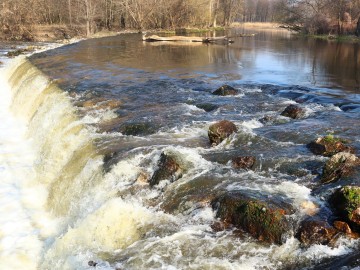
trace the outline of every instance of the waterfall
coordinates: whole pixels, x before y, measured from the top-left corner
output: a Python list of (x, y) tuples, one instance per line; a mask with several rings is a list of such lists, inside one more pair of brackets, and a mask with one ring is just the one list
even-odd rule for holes
[[(93, 258), (92, 251), (112, 251), (120, 248), (124, 248), (140, 238), (146, 228), (145, 224), (152, 218), (151, 211), (137, 202), (126, 202), (117, 196), (115, 186), (120, 179), (115, 176), (117, 172), (105, 174), (103, 167), (103, 156), (97, 153), (91, 133), (78, 116), (69, 96), (25, 58), (16, 58), (4, 71), (4, 76), (11, 91), (10, 110), (25, 127), (23, 138), (31, 145), (33, 158), (28, 166), (30, 173), (20, 188), (22, 207), (27, 211), (31, 212), (26, 221), (32, 227), (28, 230), (37, 231), (34, 237), (37, 238), (37, 256), (27, 256), (26, 260), (32, 260), (31, 264), (19, 264), (29, 269), (75, 269), (88, 267), (82, 259), (80, 263), (73, 260), (72, 254), (86, 253), (89, 259)], [(137, 173), (135, 168), (127, 177), (136, 177)]]

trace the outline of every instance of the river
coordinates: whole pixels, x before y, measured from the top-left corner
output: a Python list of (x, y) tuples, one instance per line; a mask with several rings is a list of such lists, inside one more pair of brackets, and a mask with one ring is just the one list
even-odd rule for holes
[[(295, 36), (286, 31), (275, 30), (246, 30), (254, 37), (238, 37), (245, 29), (236, 29), (229, 33), (235, 41), (231, 44), (207, 44), (142, 42), (140, 34), (126, 34), (113, 37), (86, 40), (7, 61), (1, 71), (0, 150), (0, 191), (2, 204), (0, 234), (0, 269), (275, 269), (357, 269), (360, 265), (358, 258), (359, 241), (341, 236), (334, 245), (312, 245), (304, 248), (294, 236), (300, 222), (309, 214), (303, 205), (313, 205), (326, 221), (334, 221), (334, 215), (326, 200), (338, 186), (360, 184), (359, 172), (330, 184), (320, 184), (319, 176), (326, 158), (312, 154), (305, 145), (320, 136), (331, 134), (345, 138), (360, 154), (360, 44), (310, 39)], [(267, 244), (233, 228), (215, 231), (216, 215), (210, 204), (212, 196), (238, 190), (272, 198), (285, 198), (295, 210), (289, 217), (291, 227), (282, 244)], [(162, 153), (176, 156), (184, 171), (177, 181), (164, 180), (151, 188), (147, 182), (155, 172)], [(239, 132), (213, 148), (209, 143), (208, 129), (211, 124), (224, 119), (234, 122)], [(234, 169), (231, 164), (231, 158), (245, 155), (257, 157), (253, 170)], [(298, 104), (306, 114), (298, 120), (279, 115), (290, 104)], [(236, 96), (216, 96), (211, 93), (225, 83), (239, 90)]]

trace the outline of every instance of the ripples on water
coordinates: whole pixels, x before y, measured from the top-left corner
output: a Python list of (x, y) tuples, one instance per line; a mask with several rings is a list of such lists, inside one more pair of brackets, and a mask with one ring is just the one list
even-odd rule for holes
[[(260, 33), (254, 38), (235, 38), (235, 43), (230, 45), (218, 45), (163, 43), (142, 43), (138, 34), (84, 41), (34, 55), (17, 69), (10, 79), (14, 94), (12, 110), (28, 122), (28, 135), (33, 141), (35, 156), (33, 185), (47, 194), (43, 207), (54, 216), (47, 229), (35, 224), (43, 243), (40, 269), (89, 269), (88, 261), (98, 262), (98, 269), (294, 269), (314, 266), (323, 259), (336, 257), (341, 265), (341, 255), (356, 252), (358, 241), (341, 239), (335, 248), (318, 245), (302, 249), (289, 231), (287, 242), (280, 246), (259, 243), (245, 234), (239, 236), (237, 231), (214, 232), (211, 227), (214, 221), (214, 213), (202, 198), (226, 190), (249, 190), (277, 197), (284, 197), (292, 203), (296, 211), (293, 217), (295, 227), (305, 214), (300, 207), (303, 201), (314, 201), (328, 217), (332, 217), (325, 200), (336, 186), (348, 184), (359, 184), (359, 174), (324, 186), (319, 186), (317, 177), (326, 158), (312, 155), (304, 146), (316, 137), (332, 133), (349, 140), (356, 149), (360, 149), (359, 130), (360, 99), (359, 95), (358, 46), (353, 44), (333, 44), (291, 37), (287, 34)], [(152, 190), (142, 181), (153, 174), (162, 151), (174, 153), (185, 163), (186, 171), (182, 178), (172, 184), (165, 180)], [(240, 131), (229, 140), (211, 149), (206, 135), (209, 124), (222, 119), (232, 120)], [(234, 170), (228, 161), (239, 155), (252, 155), (258, 158), (253, 171)], [(282, 110), (291, 103), (299, 103), (306, 111), (305, 118), (294, 120), (279, 116)], [(240, 90), (237, 96), (221, 97), (210, 94), (218, 87), (226, 83)], [(129, 124), (141, 126), (141, 132), (131, 135), (126, 134)], [(265, 116), (271, 116), (273, 121), (264, 123), (259, 120)]]

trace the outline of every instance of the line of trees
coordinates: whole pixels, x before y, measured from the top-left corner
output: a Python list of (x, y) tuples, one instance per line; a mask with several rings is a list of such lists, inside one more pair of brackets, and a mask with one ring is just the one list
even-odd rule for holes
[(280, 0), (278, 4), (277, 9), (279, 12), (281, 20), (295, 30), (300, 30), (308, 34), (338, 34), (338, 35), (355, 33), (360, 36), (360, 0)]
[(357, 19), (360, 15), (360, 0), (0, 0), (0, 22), (1, 32), (9, 37), (19, 36), (23, 39), (31, 39), (31, 33), (33, 25), (63, 25), (79, 29), (88, 35), (104, 29), (112, 30), (127, 29), (171, 29), (183, 27), (204, 27), (229, 26), (233, 21), (244, 22), (283, 22), (294, 28), (304, 29), (309, 33), (326, 33), (333, 31), (340, 33), (345, 33), (355, 28)]

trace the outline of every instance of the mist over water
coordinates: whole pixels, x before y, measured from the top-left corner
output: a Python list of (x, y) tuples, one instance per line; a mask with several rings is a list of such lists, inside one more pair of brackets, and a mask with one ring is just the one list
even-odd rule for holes
[[(318, 176), (326, 158), (313, 155), (305, 145), (317, 137), (332, 133), (350, 141), (360, 155), (359, 127), (359, 49), (357, 44), (342, 44), (296, 38), (285, 32), (258, 32), (255, 37), (234, 38), (234, 45), (161, 43), (144, 43), (137, 34), (83, 41), (33, 55), (26, 59), (17, 58), (3, 69), (1, 85), (0, 137), (1, 182), (0, 190), (5, 208), (0, 212), (3, 220), (0, 230), (1, 269), (95, 269), (121, 269), (310, 269), (327, 260), (337, 260), (341, 266), (343, 256), (354, 256), (359, 250), (359, 241), (341, 237), (334, 246), (314, 245), (304, 249), (294, 235), (298, 224), (307, 215), (304, 203), (312, 203), (328, 219), (334, 218), (325, 200), (337, 186), (349, 184), (360, 185), (360, 174), (326, 185), (320, 185)], [(283, 198), (293, 206), (295, 212), (288, 217), (292, 225), (282, 245), (266, 244), (234, 229), (214, 231), (215, 214), (208, 201), (211, 196), (234, 190), (241, 190), (275, 198)], [(151, 188), (147, 182), (156, 169), (161, 153), (174, 155), (185, 170), (178, 181), (165, 180)], [(210, 147), (207, 135), (209, 125), (221, 119), (233, 120), (239, 131), (217, 147)], [(254, 169), (249, 171), (233, 169), (229, 161), (235, 156), (251, 155), (257, 158)], [(279, 115), (286, 106), (296, 103), (305, 109), (305, 117), (294, 120)], [(212, 95), (213, 90), (226, 83), (239, 90), (239, 95), (223, 97)], [(271, 117), (272, 122), (259, 121), (266, 116)]]

